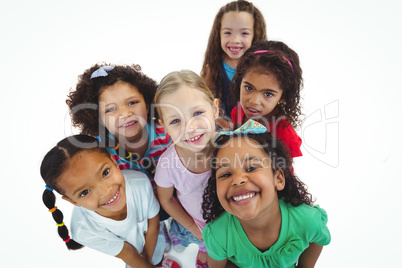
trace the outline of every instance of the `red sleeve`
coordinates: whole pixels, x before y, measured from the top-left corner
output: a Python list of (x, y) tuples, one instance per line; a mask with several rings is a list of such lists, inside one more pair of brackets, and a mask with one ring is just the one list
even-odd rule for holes
[(297, 157), (302, 156), (302, 153), (300, 149), (302, 142), (301, 138), (298, 135), (292, 126), (285, 121), (287, 120), (282, 120), (278, 125), (276, 129), (276, 136), (284, 142), (288, 148), (290, 152), (291, 157)]
[(231, 119), (234, 125), (234, 128), (236, 128), (242, 125), (243, 118), (245, 114), (239, 102), (232, 110), (231, 113)]

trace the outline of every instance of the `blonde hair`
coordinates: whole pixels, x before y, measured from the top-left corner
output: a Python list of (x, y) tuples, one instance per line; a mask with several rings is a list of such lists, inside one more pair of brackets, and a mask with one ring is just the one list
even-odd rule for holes
[(194, 72), (189, 70), (183, 70), (179, 71), (175, 71), (168, 74), (162, 79), (159, 85), (155, 94), (154, 100), (154, 104), (156, 104), (156, 108), (160, 119), (162, 118), (161, 110), (159, 105), (162, 98), (165, 96), (175, 92), (183, 86), (187, 86), (198, 90), (202, 92), (205, 96), (207, 101), (213, 106), (214, 104), (214, 97), (212, 93), (205, 82), (203, 78), (198, 75)]

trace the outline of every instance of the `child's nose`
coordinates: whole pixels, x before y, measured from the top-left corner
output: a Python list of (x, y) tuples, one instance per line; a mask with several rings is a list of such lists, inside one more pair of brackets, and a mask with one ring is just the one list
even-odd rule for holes
[(240, 186), (246, 183), (247, 181), (247, 177), (242, 174), (235, 174), (233, 177), (232, 182), (232, 186)]
[(240, 37), (239, 35), (235, 34), (233, 34), (232, 37), (231, 42), (234, 43), (240, 43), (241, 38)]
[(187, 120), (186, 127), (186, 132), (189, 133), (195, 132), (199, 129), (212, 129), (212, 126), (208, 119), (204, 117), (194, 117)]
[(128, 107), (124, 107), (120, 109), (120, 116), (127, 117), (133, 114), (131, 110), (131, 109), (128, 108)]
[(251, 94), (250, 98), (250, 102), (254, 104), (260, 104), (261, 100), (261, 99), (259, 94)]

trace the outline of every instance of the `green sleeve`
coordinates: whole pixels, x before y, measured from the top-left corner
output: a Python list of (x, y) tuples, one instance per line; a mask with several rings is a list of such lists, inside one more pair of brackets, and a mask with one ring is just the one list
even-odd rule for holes
[[(215, 232), (212, 230), (214, 230), (214, 226), (217, 226), (216, 224), (214, 225), (213, 222), (207, 224), (202, 233), (205, 245), (206, 245), (208, 255), (213, 259), (219, 261), (221, 261), (227, 259), (227, 253), (223, 246), (224, 245), (226, 240), (222, 237), (221, 237), (224, 232), (215, 230)], [(219, 236), (220, 237), (216, 237), (215, 234)], [(220, 241), (220, 243), (217, 242)]]
[(312, 242), (316, 243), (316, 244), (324, 246), (329, 244), (331, 240), (331, 236), (329, 230), (327, 226), (328, 218), (326, 211), (318, 206), (313, 207), (316, 209), (316, 216), (317, 218), (316, 223), (317, 221), (316, 228), (316, 232)]

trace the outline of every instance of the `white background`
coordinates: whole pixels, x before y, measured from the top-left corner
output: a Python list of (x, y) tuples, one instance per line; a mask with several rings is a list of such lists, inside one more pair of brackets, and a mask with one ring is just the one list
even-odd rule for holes
[[(0, 267), (125, 267), (121, 261), (86, 248), (75, 252), (69, 252), (57, 234), (55, 223), (41, 200), (44, 184), (39, 174), (40, 163), (45, 153), (72, 130), (65, 100), (70, 88), (74, 88), (78, 75), (95, 63), (102, 61), (121, 64), (139, 63), (146, 74), (159, 82), (163, 76), (174, 70), (189, 69), (200, 72), (209, 34), (215, 14), (228, 1), (77, 1), (33, 1), (0, 1), (0, 34), (1, 140), (2, 144), (1, 177), (2, 186), (0, 230)], [(255, 0), (254, 4), (260, 9), (266, 19), (269, 39), (284, 41), (299, 54), (304, 74), (303, 106), (306, 122), (299, 131), (303, 139), (303, 158), (297, 159), (295, 171), (306, 183), (319, 204), (328, 212), (332, 240), (330, 245), (325, 247), (316, 267), (402, 267), (400, 255), (401, 228), (402, 222), (399, 202), (402, 183), (397, 166), (402, 164), (399, 123), (401, 90), (400, 79), (402, 71), (401, 4), (396, 1), (336, 1), (302, 0), (271, 1)], [(72, 207), (59, 198), (57, 204), (65, 214), (68, 224)], [(193, 267), (195, 250), (183, 260), (183, 267)]]

